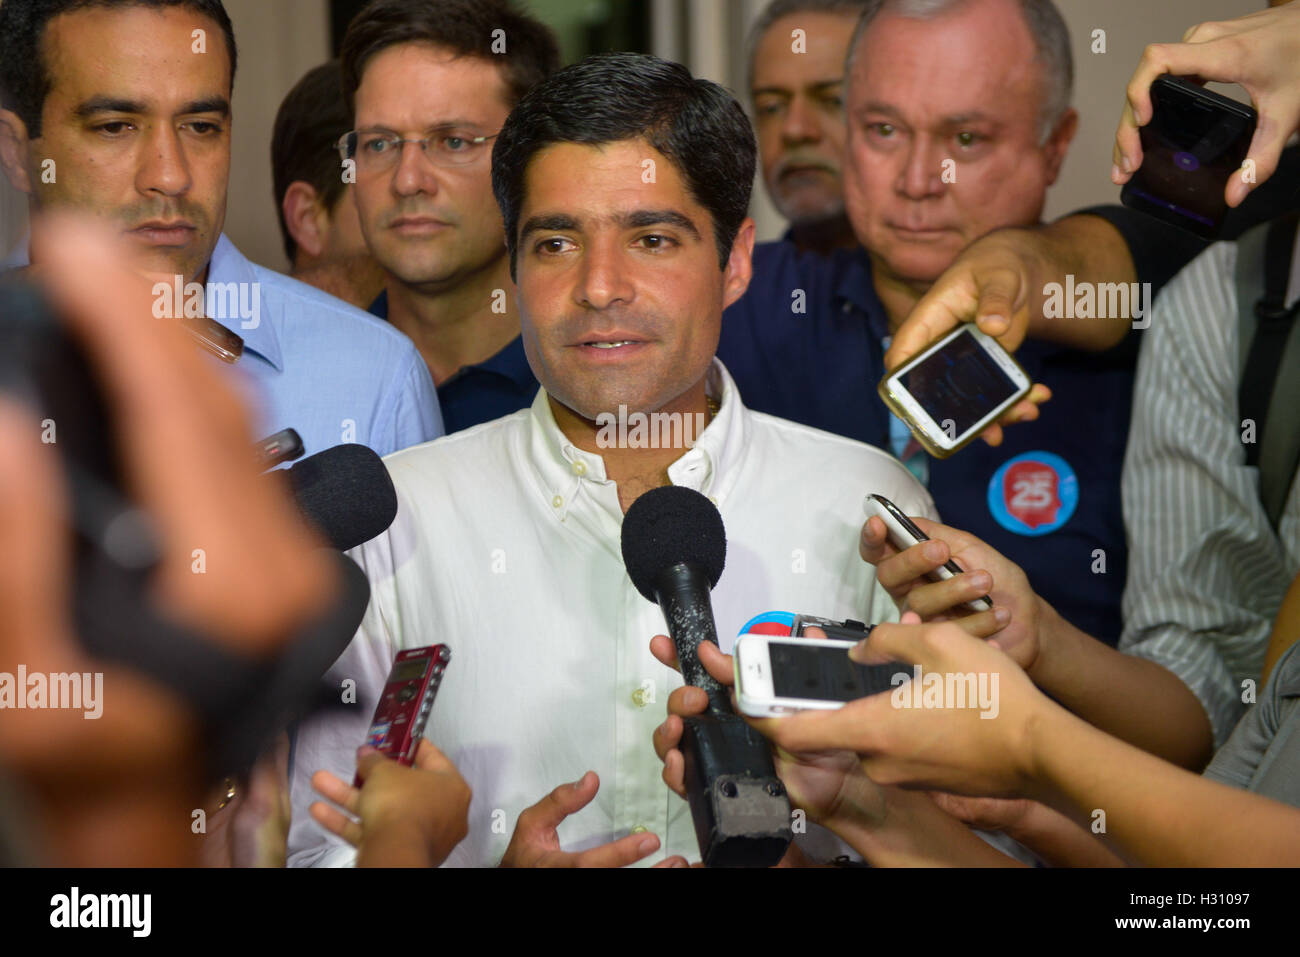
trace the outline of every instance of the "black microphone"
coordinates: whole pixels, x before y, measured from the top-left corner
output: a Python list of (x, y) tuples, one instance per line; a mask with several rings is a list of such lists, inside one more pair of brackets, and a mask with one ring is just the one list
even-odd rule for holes
[(342, 444), (308, 456), (286, 470), (291, 492), (301, 512), (313, 526), (321, 532), (333, 548), (344, 551), (377, 537), (391, 525), (397, 513), (397, 497), (391, 478), (380, 457), (368, 447), (357, 444)]
[(684, 758), (684, 782), (703, 862), (707, 867), (768, 867), (779, 862), (792, 839), (789, 797), (776, 774), (768, 742), (732, 711), (725, 689), (707, 673), (697, 657), (700, 641), (718, 641), (709, 595), (725, 565), (726, 537), (721, 515), (704, 495), (681, 486), (665, 486), (642, 494), (627, 511), (622, 524), (621, 547), (627, 573), (640, 594), (661, 606), (686, 683), (705, 689), (710, 701), (705, 714), (685, 719), (680, 749)]

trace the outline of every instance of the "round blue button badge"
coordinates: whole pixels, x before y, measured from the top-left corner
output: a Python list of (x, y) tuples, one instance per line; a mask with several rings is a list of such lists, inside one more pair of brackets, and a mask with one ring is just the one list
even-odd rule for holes
[(1073, 469), (1061, 456), (1045, 451), (1032, 451), (1011, 458), (1000, 467), (990, 480), (987, 496), (990, 512), (999, 525), (1011, 532), (1027, 536), (1041, 536), (1057, 530), (1071, 518), (1078, 504), (1078, 479)]

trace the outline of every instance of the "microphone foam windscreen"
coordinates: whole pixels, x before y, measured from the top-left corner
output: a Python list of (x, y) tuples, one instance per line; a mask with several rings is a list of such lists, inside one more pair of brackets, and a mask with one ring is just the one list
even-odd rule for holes
[(653, 489), (641, 495), (626, 512), (622, 523), (621, 550), (628, 575), (639, 592), (649, 601), (656, 602), (654, 581), (664, 569), (680, 563), (691, 563), (702, 567), (708, 577), (710, 588), (716, 585), (724, 569), (726, 550), (726, 533), (720, 513), (707, 496), (686, 487), (670, 485)]
[(334, 549), (347, 550), (370, 540), (383, 533), (391, 524), (397, 513), (397, 498), (391, 478), (381, 458), (370, 448), (357, 444), (345, 444), (330, 448), (303, 459), (287, 470), (292, 492), (301, 512), (325, 537)]

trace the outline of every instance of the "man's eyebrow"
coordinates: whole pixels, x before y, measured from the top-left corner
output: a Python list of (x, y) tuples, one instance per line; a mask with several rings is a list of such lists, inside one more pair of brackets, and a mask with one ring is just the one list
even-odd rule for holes
[(178, 115), (185, 115), (201, 113), (217, 113), (227, 117), (230, 113), (230, 104), (226, 98), (217, 96), (201, 99), (185, 104), (182, 109), (178, 111)]
[(978, 111), (972, 111), (967, 113), (955, 114), (943, 117), (940, 122), (943, 127), (955, 127), (975, 123), (996, 122), (996, 120), (988, 114)]
[(690, 234), (696, 240), (700, 240), (700, 233), (692, 221), (679, 211), (671, 209), (653, 209), (649, 210), (637, 210), (620, 216), (617, 221), (624, 229), (634, 229), (657, 225), (671, 225), (683, 230)]
[(520, 236), (521, 240), (533, 232), (550, 231), (576, 231), (579, 227), (577, 220), (565, 214), (554, 213), (536, 215), (528, 219), (520, 229)]
[(857, 114), (864, 114), (871, 113), (882, 114), (901, 119), (901, 113), (896, 109), (888, 104), (877, 101), (870, 101), (858, 107)]
[[(636, 229), (659, 225), (671, 225), (683, 230), (699, 241), (701, 235), (692, 220), (680, 212), (672, 209), (648, 209), (619, 214), (613, 219), (621, 229)], [(521, 241), (533, 232), (568, 231), (575, 232), (581, 230), (581, 223), (571, 216), (563, 213), (542, 213), (529, 218), (522, 226), (519, 233)]]
[(147, 111), (146, 105), (140, 102), (108, 96), (95, 96), (82, 102), (75, 108), (74, 115), (79, 118), (87, 118), (100, 113), (110, 112), (134, 114), (139, 114)]
[[(100, 95), (91, 97), (78, 105), (74, 111), (76, 117), (83, 119), (104, 113), (142, 114), (148, 112), (148, 105), (142, 102), (110, 96)], [(205, 98), (187, 103), (178, 111), (176, 115), (187, 115), (201, 113), (217, 113), (227, 117), (231, 111), (227, 98), (218, 96)]]
[(769, 86), (758, 88), (754, 88), (751, 92), (751, 96), (755, 98), (766, 95), (775, 95), (787, 97), (791, 96), (791, 90), (785, 87)]

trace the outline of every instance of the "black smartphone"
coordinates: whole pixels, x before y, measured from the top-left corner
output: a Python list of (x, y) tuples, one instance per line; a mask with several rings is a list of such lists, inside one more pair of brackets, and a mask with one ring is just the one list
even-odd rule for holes
[(1164, 74), (1153, 82), (1150, 91), (1153, 108), (1152, 118), (1140, 131), (1144, 162), (1121, 192), (1121, 203), (1211, 240), (1218, 236), (1228, 211), (1224, 195), (1229, 178), (1237, 173), (1245, 159), (1258, 121), (1254, 108), (1213, 92), (1183, 78)]

